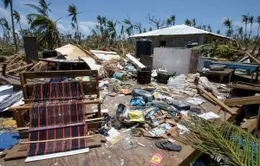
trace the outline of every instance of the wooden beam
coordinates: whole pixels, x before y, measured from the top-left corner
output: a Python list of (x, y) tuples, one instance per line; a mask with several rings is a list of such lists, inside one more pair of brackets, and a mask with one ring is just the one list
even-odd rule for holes
[(260, 104), (260, 96), (251, 96), (247, 97), (243, 97), (228, 99), (227, 99), (223, 102), (228, 106), (244, 105), (259, 104)]
[[(9, 111), (16, 111), (29, 110), (32, 106), (32, 104), (26, 104), (22, 106), (17, 106), (11, 107), (10, 106)], [(100, 100), (85, 100), (81, 102), (84, 104), (97, 104), (101, 102)], [(27, 101), (26, 99), (25, 101)]]
[(52, 78), (69, 77), (74, 77), (87, 76), (98, 77), (98, 71), (96, 70), (65, 70), (63, 71), (50, 71), (32, 72), (22, 72), (21, 74), (23, 75), (24, 79), (45, 78)]
[(34, 66), (32, 65), (34, 64), (29, 64), (27, 65), (26, 65), (16, 69), (8, 71), (7, 74), (14, 73), (18, 71), (20, 71), (27, 68), (28, 67)]
[(237, 84), (227, 84), (226, 86), (230, 88), (238, 89), (242, 89), (247, 90), (260, 92), (260, 87), (256, 87), (247, 85)]
[(203, 87), (199, 86), (197, 86), (198, 89), (204, 93), (209, 97), (215, 102), (222, 108), (228, 112), (233, 115), (238, 113), (235, 112), (235, 111), (226, 105), (220, 100), (218, 99), (210, 93), (206, 91)]
[[(104, 117), (99, 117), (101, 118), (97, 118), (85, 119), (85, 121), (87, 124), (92, 122), (95, 121), (100, 121), (104, 120)], [(20, 127), (16, 129), (18, 131), (29, 130), (29, 127)]]
[(257, 59), (252, 55), (248, 52), (246, 51), (243, 52), (247, 55), (253, 60), (259, 64), (260, 64), (260, 61)]
[(5, 63), (3, 63), (2, 72), (2, 76), (6, 76), (6, 72), (7, 64)]
[(95, 137), (91, 135), (89, 135), (87, 136), (73, 137), (66, 138), (54, 139), (45, 140), (33, 141), (24, 141), (20, 142), (20, 144), (24, 144), (39, 143), (51, 142), (60, 141), (72, 140), (76, 139), (91, 138)]

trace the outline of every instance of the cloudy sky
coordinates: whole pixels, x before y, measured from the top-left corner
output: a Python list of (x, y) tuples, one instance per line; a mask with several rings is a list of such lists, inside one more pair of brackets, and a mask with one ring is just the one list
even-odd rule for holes
[[(83, 34), (88, 35), (95, 26), (96, 22), (96, 18), (98, 15), (105, 16), (112, 20), (116, 20), (121, 21), (128, 16), (135, 22), (141, 22), (145, 28), (149, 29), (151, 26), (146, 19), (148, 13), (158, 18), (164, 19), (172, 15), (176, 15), (176, 24), (183, 24), (185, 19), (189, 19), (196, 18), (197, 24), (210, 24), (213, 30), (214, 31), (221, 30), (222, 34), (224, 34), (225, 28), (223, 25), (223, 20), (228, 17), (233, 20), (234, 27), (243, 25), (241, 22), (241, 15), (248, 13), (256, 17), (260, 15), (260, 0), (186, 0), (45, 0), (52, 3), (50, 7), (52, 11), (50, 17), (54, 20), (58, 20), (58, 27), (61, 32), (71, 32), (70, 21), (67, 10), (68, 6), (73, 3), (77, 6), (79, 12), (81, 12), (78, 18), (80, 30)], [(30, 3), (37, 4), (38, 0), (14, 0), (14, 9), (21, 13), (22, 21), (22, 27), (28, 27), (26, 17), (27, 14), (35, 12), (34, 10), (24, 5), (25, 4)], [(6, 10), (0, 0), (0, 18), (3, 17), (10, 19), (10, 15), (9, 8)], [(252, 27), (256, 32), (257, 28), (257, 23)], [(2, 29), (0, 29), (0, 36), (2, 33)]]

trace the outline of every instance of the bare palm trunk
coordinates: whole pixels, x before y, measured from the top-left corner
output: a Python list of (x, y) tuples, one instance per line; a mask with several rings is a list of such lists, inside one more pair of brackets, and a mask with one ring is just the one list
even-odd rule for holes
[(250, 26), (249, 39), (251, 38), (252, 32), (252, 24), (251, 22)]
[(244, 35), (246, 40), (247, 34), (247, 23), (245, 23), (245, 34)]
[(23, 29), (20, 22), (19, 23), (22, 36), (23, 34)]
[(18, 47), (16, 37), (14, 24), (13, 11), (13, 6), (12, 1), (10, 1), (10, 5), (11, 15), (12, 27), (14, 42), (15, 44), (16, 52), (18, 52)]
[(78, 22), (76, 22), (77, 37), (78, 39), (77, 38), (77, 43), (78, 45), (80, 40), (79, 33)]
[(259, 37), (260, 24), (258, 24), (257, 36)]

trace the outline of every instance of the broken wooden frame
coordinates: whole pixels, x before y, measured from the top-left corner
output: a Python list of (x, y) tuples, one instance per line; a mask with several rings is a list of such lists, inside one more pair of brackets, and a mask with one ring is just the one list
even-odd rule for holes
[(84, 100), (84, 104), (97, 104), (97, 110), (98, 108), (97, 117), (101, 117), (101, 102), (99, 99), (99, 90), (98, 85), (99, 87), (98, 76), (98, 71), (96, 70), (70, 70), (68, 71), (53, 71), (31, 72), (24, 72), (20, 73), (20, 79), (22, 87), (24, 97), (25, 105), (21, 106), (14, 107), (10, 107), (9, 110), (13, 111), (14, 118), (17, 122), (17, 126), (20, 127), (24, 127), (25, 123), (23, 119), (23, 111), (26, 111), (30, 109), (32, 105), (31, 102), (31, 97), (33, 89), (35, 83), (29, 82), (28, 81), (28, 80), (44, 78), (65, 78), (63, 77), (71, 78), (88, 76), (90, 77), (90, 81), (84, 81), (83, 84), (83, 88), (85, 95), (95, 95), (97, 99), (93, 100)]

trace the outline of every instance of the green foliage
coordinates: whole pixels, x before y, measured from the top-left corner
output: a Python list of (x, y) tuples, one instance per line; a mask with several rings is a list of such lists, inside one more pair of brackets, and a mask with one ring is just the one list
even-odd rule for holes
[(192, 146), (192, 147), (210, 155), (220, 158), (225, 161), (225, 163), (232, 165), (245, 166), (260, 166), (260, 142), (259, 138), (253, 135), (249, 131), (245, 132), (243, 129), (228, 122), (224, 122), (220, 120), (216, 120), (212, 122), (196, 117), (192, 117), (191, 120), (181, 122), (184, 126), (190, 130), (190, 132), (181, 136), (179, 140)]
[(229, 46), (231, 45), (217, 45), (217, 46), (214, 44), (207, 44), (203, 45), (200, 46), (194, 48), (196, 49), (199, 49), (201, 51), (201, 55), (207, 57), (225, 58), (226, 58), (230, 60), (235, 60), (233, 59), (237, 57), (234, 54), (234, 50), (233, 52), (232, 47)]

